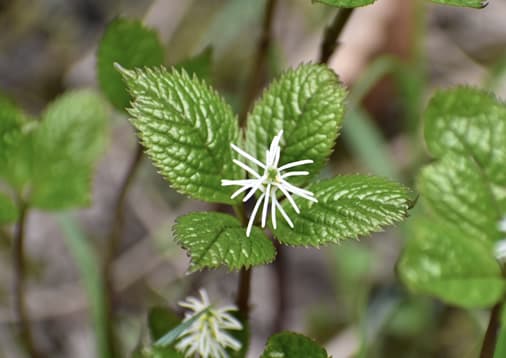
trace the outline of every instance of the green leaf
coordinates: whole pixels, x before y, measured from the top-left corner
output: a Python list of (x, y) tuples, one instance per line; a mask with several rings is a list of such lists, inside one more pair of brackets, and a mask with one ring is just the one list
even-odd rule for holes
[(209, 82), (210, 82), (211, 78), (212, 66), (212, 57), (213, 51), (211, 47), (206, 47), (202, 52), (195, 56), (187, 59), (175, 65), (174, 67), (179, 70), (185, 70), (190, 76), (194, 75)]
[(231, 204), (240, 199), (233, 200), (229, 198), (235, 189), (221, 186), (221, 179), (240, 179), (244, 174), (240, 168), (231, 161), (235, 158), (229, 144), (239, 142), (239, 130), (237, 119), (229, 105), (205, 82), (195, 77), (191, 78), (183, 71), (168, 71), (163, 68), (147, 68), (132, 71), (120, 69), (129, 88), (135, 99), (129, 112), (132, 117), (132, 122), (139, 132), (141, 140), (154, 164), (175, 189), (196, 199), (212, 202)]
[[(495, 196), (494, 190), (483, 173), (476, 161), (454, 153), (449, 153), (438, 162), (423, 168), (418, 178), (418, 187), (422, 199), (428, 206), (433, 214), (447, 223), (459, 228), (466, 232), (468, 237), (475, 239), (495, 241), (501, 239), (502, 236), (498, 229), (497, 224), (506, 211), (506, 202), (501, 203)], [(441, 237), (442, 241), (446, 237)]]
[(0, 225), (8, 224), (13, 223), (17, 220), (18, 214), (18, 210), (15, 204), (10, 197), (0, 192)]
[(125, 110), (131, 99), (121, 76), (113, 67), (116, 62), (129, 69), (144, 66), (154, 66), (164, 64), (164, 49), (160, 41), (156, 32), (147, 28), (139, 21), (117, 18), (109, 24), (99, 44), (97, 56), (97, 68), (98, 80), (101, 88), (105, 95), (114, 106), (120, 110)]
[(141, 348), (138, 352), (137, 350), (132, 358), (184, 358), (184, 355), (175, 349), (171, 347), (158, 347), (152, 346), (154, 347), (149, 347)]
[(241, 347), (239, 351), (234, 350), (230, 347), (226, 350), (230, 358), (245, 358), (248, 352), (250, 343), (251, 329), (250, 325), (249, 320), (245, 319), (243, 314), (238, 311), (234, 311), (229, 313), (236, 318), (241, 324), (243, 328), (239, 330), (229, 330), (227, 333), (241, 343)]
[[(283, 74), (266, 89), (248, 117), (246, 136), (246, 147), (248, 152), (261, 161), (265, 161), (265, 153), (272, 140), (280, 130), (284, 130), (281, 147), (280, 165), (304, 159), (312, 159), (314, 163), (303, 168), (314, 176), (322, 168), (331, 152), (336, 140), (344, 114), (344, 103), (346, 92), (335, 73), (326, 66), (320, 65), (304, 64)], [(300, 177), (292, 181), (297, 184), (308, 179)]]
[(409, 190), (401, 185), (379, 177), (355, 175), (351, 176), (340, 176), (310, 185), (307, 189), (314, 193), (319, 202), (315, 203), (301, 198), (295, 200), (300, 209), (300, 214), (296, 214), (291, 205), (285, 201), (283, 206), (294, 224), (294, 229), (290, 228), (278, 213), (278, 227), (275, 231), (276, 237), (281, 243), (297, 246), (319, 246), (325, 244), (338, 242), (343, 239), (356, 238), (380, 230), (384, 227), (401, 221), (407, 216), (407, 212), (410, 205)]
[(328, 358), (329, 356), (324, 348), (311, 339), (300, 334), (284, 331), (285, 332), (278, 333), (270, 337), (263, 353), (262, 354), (261, 358), (279, 358), (283, 357), (290, 358)]
[(450, 150), (475, 161), (486, 180), (498, 185), (506, 185), (506, 124), (506, 105), (498, 101), (493, 95), (481, 90), (465, 87), (458, 87), (453, 89), (438, 92), (432, 98), (424, 115), (425, 125), (424, 135), (430, 153), (435, 157), (440, 157)]
[(19, 140), (21, 133), (24, 116), (21, 110), (14, 105), (11, 101), (4, 97), (0, 96), (0, 170), (4, 169), (6, 161), (11, 154), (12, 148), (16, 146)]
[(94, 163), (104, 146), (106, 135), (106, 112), (104, 104), (99, 96), (90, 91), (84, 90), (66, 93), (49, 105), (43, 115), (41, 123), (33, 133), (33, 157), (29, 203), (34, 207), (42, 209), (54, 210), (77, 206), (85, 206), (90, 202), (91, 181)]
[(69, 216), (63, 215), (58, 218), (66, 237), (66, 242), (73, 257), (81, 276), (88, 300), (94, 326), (94, 331), (97, 341), (97, 357), (104, 358), (112, 357), (111, 352), (110, 341), (108, 337), (107, 306), (107, 301), (105, 295), (105, 285), (100, 267), (99, 259), (88, 242), (84, 234)]
[[(23, 112), (18, 107), (5, 97), (0, 96), (0, 174), (6, 181), (20, 192), (22, 187), (30, 177), (31, 144), (29, 142), (29, 133), (30, 128), (27, 128), (27, 121)], [(37, 125), (34, 121), (32, 124)]]
[(503, 304), (500, 314), (500, 323), (499, 330), (497, 334), (497, 340), (493, 358), (501, 358), (506, 356), (506, 311)]
[(154, 345), (159, 347), (168, 346), (175, 342), (178, 337), (196, 321), (203, 315), (208, 312), (208, 308), (206, 308), (191, 317), (187, 320), (183, 321), (175, 327), (158, 339), (154, 344)]
[(403, 282), (414, 292), (433, 295), (448, 303), (470, 308), (491, 306), (501, 299), (505, 290), (505, 283), (501, 276), (501, 270), (493, 255), (493, 245), (488, 242), (475, 240), (473, 236), (455, 227), (449, 227), (435, 220), (424, 219), (412, 225), (412, 235), (398, 264), (398, 271)]
[(487, 6), (488, 4), (488, 0), (431, 0), (435, 3), (444, 4), (442, 5), (459, 6), (475, 8), (483, 8)]
[(344, 8), (352, 8), (359, 7), (372, 4), (376, 0), (313, 0), (313, 2), (318, 2), (327, 5), (335, 7)]
[(163, 336), (169, 331), (181, 323), (181, 318), (178, 316), (171, 310), (165, 307), (154, 307), (149, 310), (148, 315), (148, 324), (150, 335), (152, 340), (155, 341), (159, 339)]
[(176, 241), (186, 250), (191, 257), (191, 271), (207, 268), (214, 268), (225, 265), (232, 270), (270, 263), (274, 259), (276, 252), (273, 244), (260, 229), (254, 227), (249, 238), (246, 234), (246, 230), (237, 219), (229, 215), (213, 212), (202, 212), (198, 213), (192, 213), (178, 218), (174, 230)]

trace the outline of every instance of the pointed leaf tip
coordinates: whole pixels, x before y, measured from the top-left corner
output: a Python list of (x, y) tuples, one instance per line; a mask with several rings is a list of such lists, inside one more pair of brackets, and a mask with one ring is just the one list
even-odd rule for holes
[(127, 69), (117, 62), (114, 62), (113, 65), (116, 70), (124, 77), (127, 78), (127, 77), (133, 79), (137, 76), (135, 76), (135, 71)]

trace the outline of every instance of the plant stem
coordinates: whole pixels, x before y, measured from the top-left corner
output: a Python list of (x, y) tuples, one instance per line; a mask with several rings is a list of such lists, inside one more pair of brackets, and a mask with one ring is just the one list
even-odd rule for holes
[(26, 267), (24, 247), (26, 221), (28, 208), (22, 200), (19, 200), (19, 217), (14, 234), (13, 249), (14, 280), (13, 283), (14, 305), (20, 328), (20, 335), (25, 345), (27, 351), (30, 357), (35, 358), (42, 357), (36, 348), (30, 323), (29, 315), (26, 303), (26, 289), (25, 285), (26, 271)]
[(246, 90), (240, 117), (241, 124), (244, 125), (248, 112), (258, 93), (262, 85), (264, 77), (262, 72), (264, 68), (271, 42), (272, 22), (273, 22), (274, 12), (277, 0), (267, 0), (264, 12), (262, 31), (257, 43), (255, 58), (248, 82), (248, 86)]
[(490, 316), (489, 323), (484, 338), (480, 355), (480, 358), (493, 358), (495, 350), (497, 339), (500, 323), (500, 315), (503, 303), (501, 302), (495, 305), (492, 309)]
[(232, 206), (235, 214), (240, 221), (243, 226), (246, 227), (248, 221), (246, 216), (244, 204), (242, 203), (239, 205)]
[(112, 271), (114, 259), (121, 242), (122, 234), (124, 223), (124, 211), (126, 198), (136, 173), (142, 161), (143, 148), (138, 142), (135, 151), (119, 189), (114, 208), (114, 215), (103, 260), (103, 270), (106, 302), (105, 313), (107, 317), (105, 321), (107, 326), (105, 329), (110, 351), (113, 357), (118, 356), (118, 350), (116, 346), (116, 336), (114, 328), (114, 319), (115, 315), (114, 304), (114, 284), (112, 279), (113, 273)]
[[(243, 319), (248, 319), (249, 313), (249, 297), (250, 293), (251, 277), (252, 269), (250, 268), (248, 269), (241, 269), (239, 273), (239, 280), (236, 301), (236, 305)], [(242, 226), (246, 227), (248, 221), (246, 215), (245, 208), (243, 203), (240, 204), (233, 207), (235, 214), (241, 222)]]
[(286, 317), (287, 299), (288, 298), (287, 291), (287, 281), (286, 258), (283, 246), (278, 242), (280, 241), (275, 240), (275, 244), (277, 252), (276, 259), (273, 265), (275, 276), (274, 283), (277, 289), (277, 293), (276, 310), (275, 318), (273, 324), (273, 333), (280, 332), (283, 328)]
[[(275, 7), (278, 0), (267, 0), (264, 12), (261, 35), (257, 43), (256, 53), (245, 96), (240, 117), (240, 122), (243, 127), (249, 110), (256, 97), (259, 90), (262, 84), (264, 76), (262, 75), (271, 41), (272, 26)], [(240, 312), (244, 319), (248, 319), (249, 313), (249, 301), (251, 282), (252, 268), (240, 270), (236, 304)], [(244, 209), (244, 205), (238, 206), (234, 206), (234, 211), (241, 221), (243, 226), (246, 227), (247, 220)]]
[(0, 228), (0, 238), (4, 239), (9, 242), (8, 243), (12, 242), (13, 238), (10, 232), (3, 228)]
[(236, 305), (243, 319), (247, 320), (249, 317), (249, 302), (252, 268), (242, 269), (239, 274), (239, 278), (238, 291), (236, 299)]
[(113, 220), (108, 238), (109, 238), (108, 245), (106, 249), (105, 258), (106, 263), (110, 264), (113, 260), (120, 245), (122, 236), (122, 231), (124, 224), (124, 212), (127, 195), (137, 171), (142, 161), (143, 155), (143, 147), (138, 143), (135, 149), (135, 152), (120, 186), (114, 207), (114, 215)]
[(335, 51), (338, 45), (338, 40), (350, 17), (353, 12), (354, 8), (341, 8), (337, 13), (334, 18), (332, 22), (325, 30), (323, 39), (321, 45), (320, 50), (320, 54), (318, 62), (321, 64), (326, 64), (329, 60), (332, 55)]

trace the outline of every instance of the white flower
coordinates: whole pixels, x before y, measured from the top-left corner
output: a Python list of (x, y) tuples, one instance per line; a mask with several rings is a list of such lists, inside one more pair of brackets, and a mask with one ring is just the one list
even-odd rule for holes
[(506, 233), (506, 216), (504, 216), (499, 222), (498, 227), (499, 231)]
[[(501, 262), (506, 262), (506, 238), (495, 243), (494, 249), (494, 253), (497, 260)], [(499, 221), (498, 226), (499, 231), (506, 233), (506, 216), (501, 220)]]
[(506, 240), (501, 240), (497, 242), (496, 241), (494, 248), (494, 253), (497, 260), (501, 262), (505, 262), (506, 260)]
[(242, 324), (228, 312), (233, 311), (237, 311), (236, 307), (232, 305), (225, 306), (221, 308), (214, 308), (211, 304), (206, 291), (202, 289), (199, 291), (201, 299), (193, 297), (189, 297), (184, 301), (178, 303), (179, 305), (192, 311), (185, 314), (185, 321), (191, 318), (204, 310), (208, 310), (203, 314), (188, 328), (181, 334), (176, 345), (176, 349), (185, 354), (185, 357), (190, 357), (196, 354), (203, 358), (229, 358), (225, 349), (230, 348), (237, 351), (241, 349), (241, 343), (226, 332), (226, 330), (242, 330)]
[(283, 217), (290, 227), (293, 228), (293, 224), (277, 198), (277, 189), (286, 197), (296, 213), (301, 213), (292, 196), (293, 194), (316, 203), (317, 201), (312, 192), (297, 187), (289, 183), (286, 179), (290, 177), (308, 175), (309, 171), (294, 171), (284, 172), (288, 169), (307, 164), (313, 163), (313, 160), (302, 160), (288, 163), (278, 167), (280, 156), (280, 148), (279, 144), (284, 131), (280, 131), (274, 138), (271, 143), (270, 147), (266, 152), (266, 158), (265, 163), (263, 163), (232, 143), (231, 145), (232, 149), (251, 162), (255, 164), (264, 171), (262, 175), (258, 173), (248, 165), (238, 160), (234, 159), (234, 163), (244, 169), (253, 177), (252, 179), (232, 180), (221, 180), (222, 186), (242, 186), (232, 194), (231, 199), (250, 189), (243, 200), (244, 202), (250, 199), (258, 189), (262, 192), (257, 201), (254, 207), (249, 220), (246, 233), (249, 237), (257, 213), (263, 201), (263, 206), (261, 220), (261, 227), (265, 227), (267, 219), (269, 202), (271, 207), (271, 218), (274, 229), (277, 227), (276, 220), (276, 208), (280, 211)]

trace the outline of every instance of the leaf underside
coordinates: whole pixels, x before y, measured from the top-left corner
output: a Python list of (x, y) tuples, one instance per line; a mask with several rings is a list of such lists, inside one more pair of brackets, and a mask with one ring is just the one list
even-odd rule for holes
[[(36, 208), (50, 210), (59, 210), (71, 207), (84, 206), (90, 202), (91, 180), (94, 164), (104, 146), (106, 134), (106, 121), (107, 113), (101, 97), (89, 90), (69, 91), (50, 103), (44, 112), (40, 121), (33, 120), (26, 118), (21, 111), (5, 105), (0, 98), (0, 175), (16, 194), (23, 198), (27, 204)], [(8, 115), (9, 119), (4, 121), (3, 115)]]
[(94, 165), (104, 147), (106, 138), (106, 125), (107, 113), (102, 99), (96, 94), (87, 90), (68, 92), (51, 103), (43, 114), (41, 123), (33, 133), (33, 156), (30, 192), (30, 204), (34, 207), (49, 210), (58, 210), (71, 207), (89, 205), (91, 198), (91, 184)]
[(267, 343), (264, 351), (261, 356), (261, 358), (277, 358), (281, 357), (300, 358), (327, 358), (329, 357), (324, 348), (310, 338), (297, 333), (284, 331), (276, 334), (270, 337)]
[(104, 34), (100, 42), (97, 54), (97, 69), (98, 81), (103, 92), (110, 102), (119, 110), (124, 111), (130, 102), (131, 98), (123, 81), (120, 73), (114, 69), (114, 63), (118, 63), (127, 69), (144, 66), (151, 66), (162, 65), (164, 62), (164, 49), (160, 41), (156, 32), (146, 27), (139, 21), (117, 18), (108, 25)]

